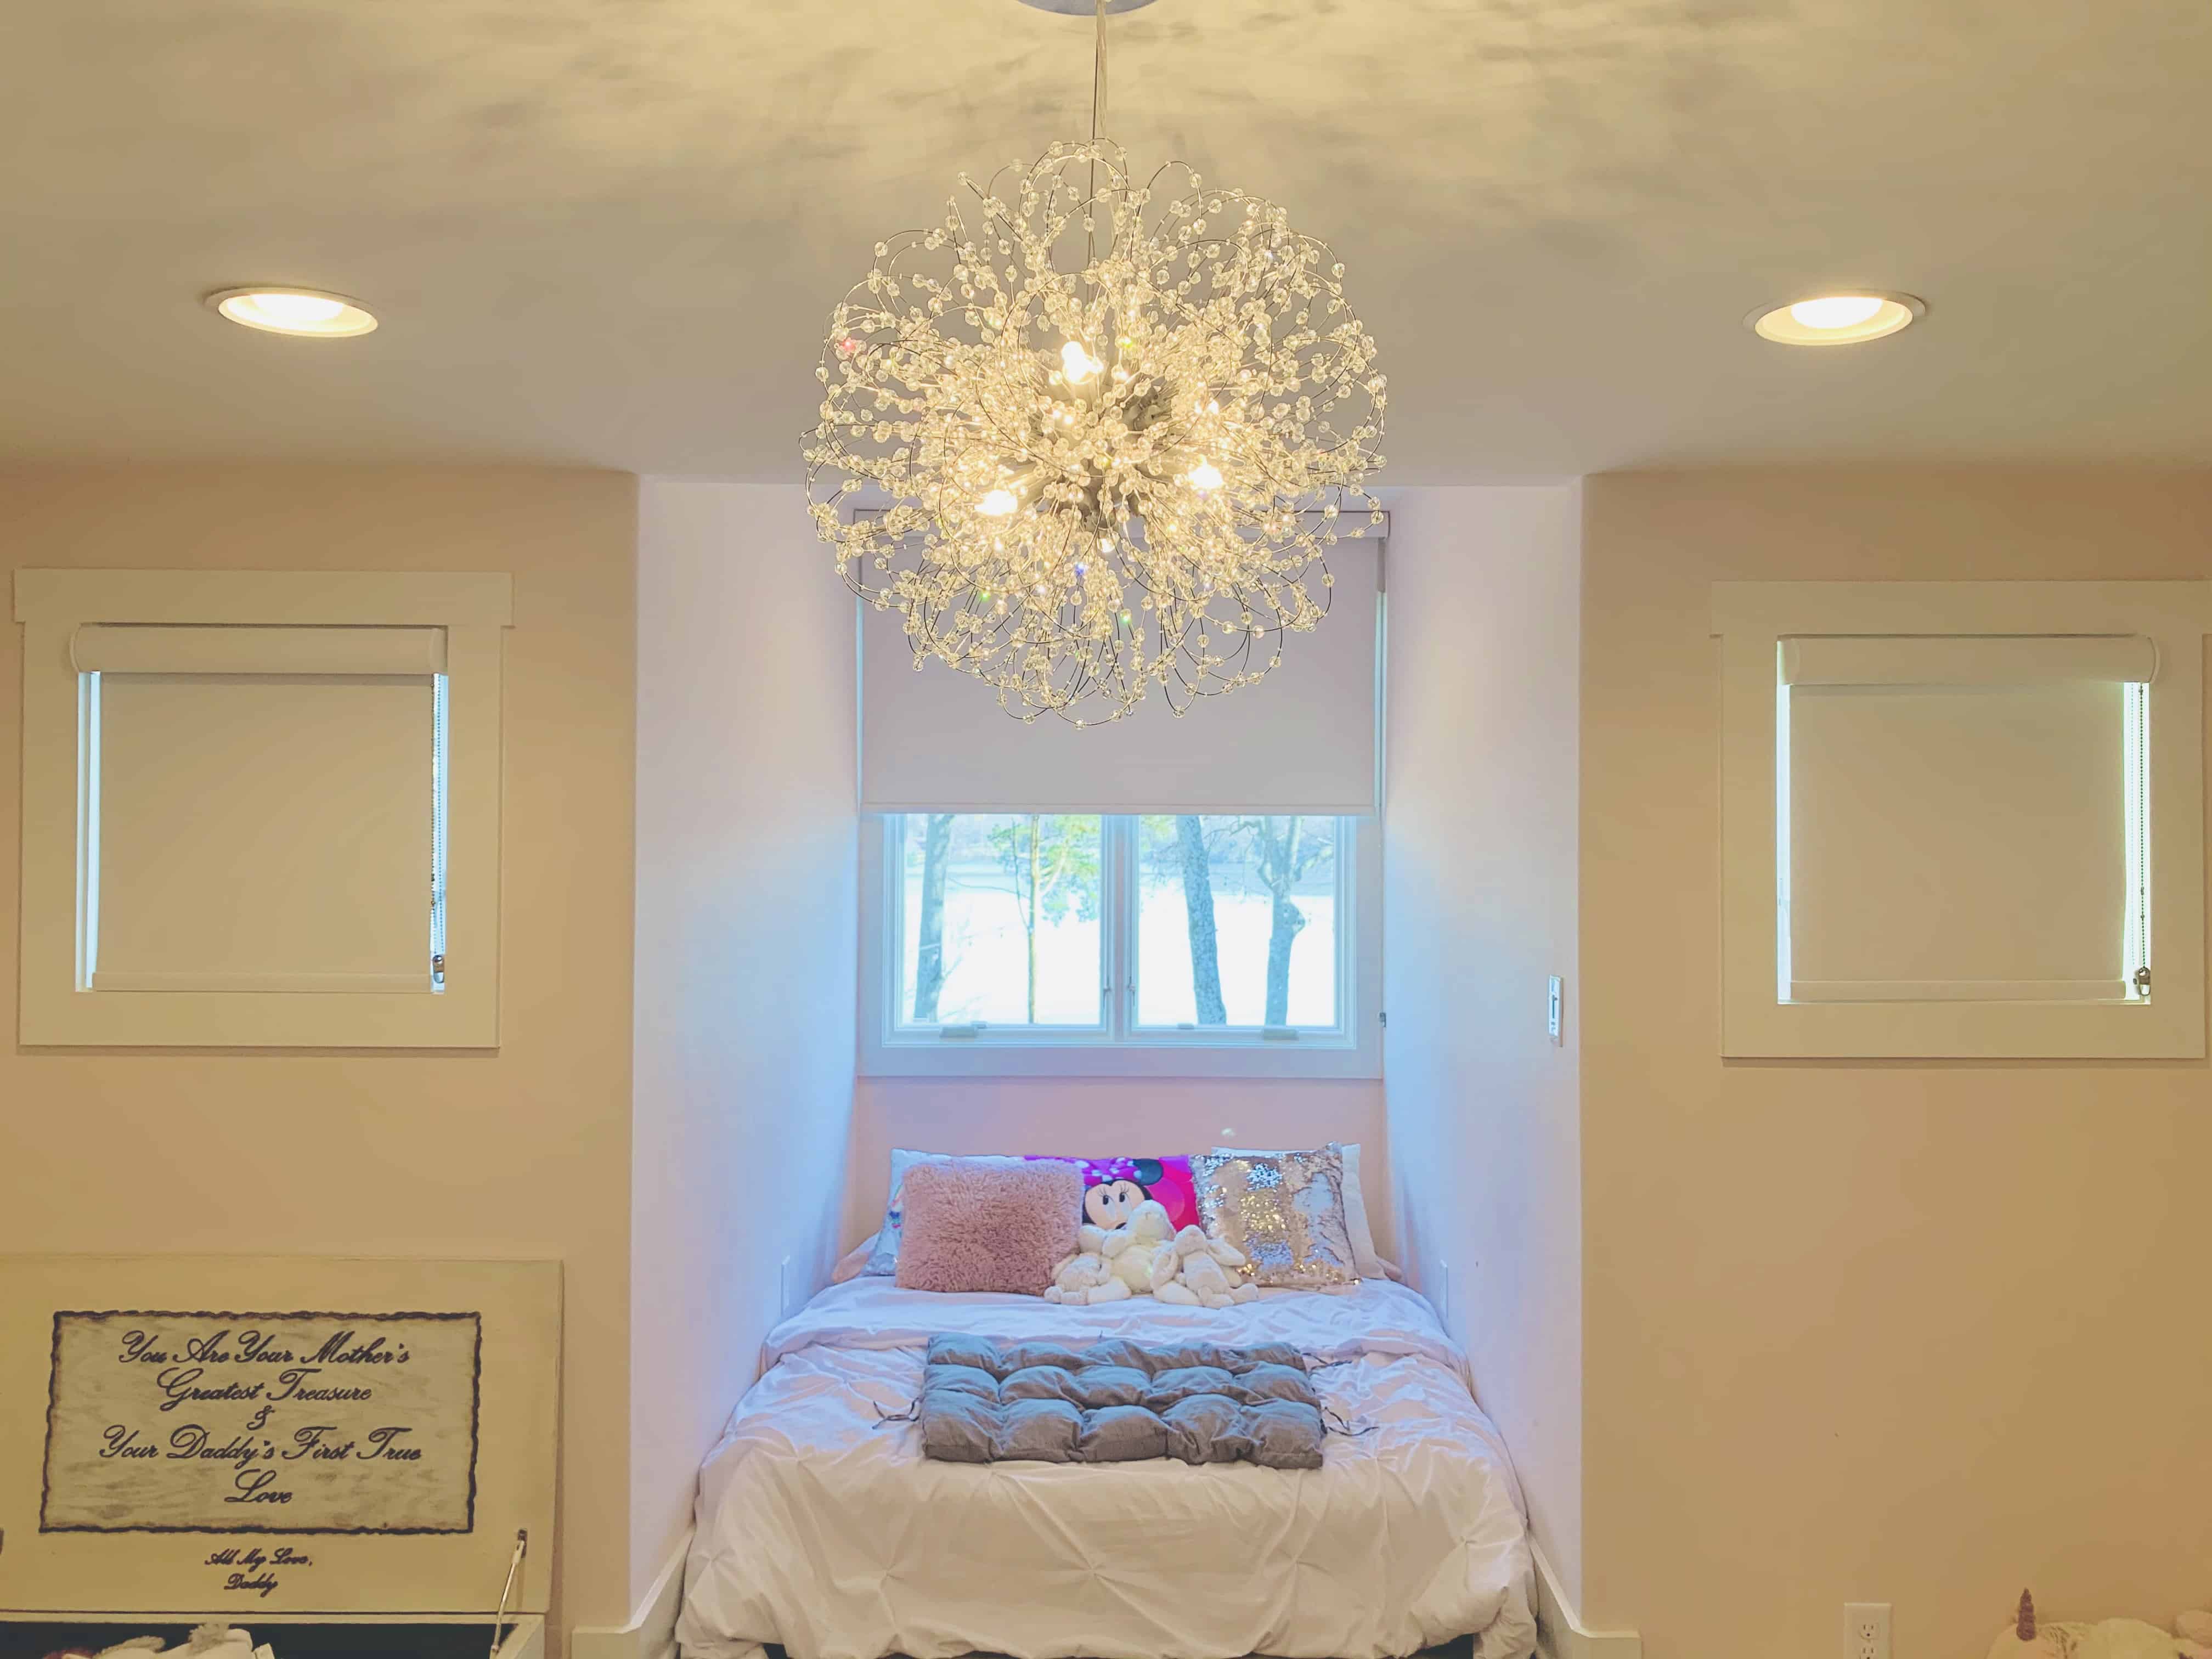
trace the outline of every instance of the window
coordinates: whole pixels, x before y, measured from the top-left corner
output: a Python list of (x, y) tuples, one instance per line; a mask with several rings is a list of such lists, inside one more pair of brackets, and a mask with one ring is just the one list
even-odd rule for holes
[(906, 1028), (1094, 1030), (1103, 1029), (1101, 818), (1094, 815), (914, 814), (891, 820), (901, 843), (901, 1024)]
[(511, 599), (506, 576), (221, 572), (23, 571), (15, 583), (33, 667), (26, 674), (21, 1040), (27, 1044), (481, 1047), (496, 1046), (500, 659)]
[[(136, 672), (115, 666), (84, 670), (81, 991), (94, 993), (439, 992), (442, 747), (436, 712), (444, 697), (445, 674), (277, 672)], [(211, 630), (137, 629), (136, 635), (180, 634), (194, 643)], [(79, 647), (79, 666), (102, 660)]]
[(867, 1069), (888, 1072), (1047, 1071), (1372, 1075), (1379, 1012), (1366, 997), (1355, 889), (1365, 845), (1358, 818), (1317, 815), (1103, 815), (931, 812), (885, 816), (866, 890), (878, 897), (879, 914), (864, 922), (864, 981), (878, 986), (879, 1010), (864, 1010)]
[(1715, 593), (1716, 630), (1723, 636), (1724, 1053), (1736, 1055), (2149, 1057), (2203, 1054), (2201, 656), (2206, 587), (2187, 583), (1722, 584)]
[(1959, 639), (1788, 641), (1781, 647), (1777, 721), (1778, 996), (1782, 1002), (1896, 1001), (1936, 994), (1954, 1000), (2123, 1001), (2148, 993), (2148, 874), (2141, 835), (2129, 833), (2148, 794), (2141, 732), (2155, 657), (2147, 642), (1973, 639), (1981, 678), (1960, 680)]
[(1339, 908), (1335, 853), (1339, 820), (1328, 817), (1160, 815), (1138, 818), (1135, 1024), (1141, 1029), (1334, 1029), (1340, 1025), (1335, 921)]

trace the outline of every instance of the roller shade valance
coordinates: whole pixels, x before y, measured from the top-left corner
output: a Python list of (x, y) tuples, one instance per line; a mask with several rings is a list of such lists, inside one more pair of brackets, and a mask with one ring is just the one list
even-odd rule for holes
[(71, 638), (71, 660), (80, 672), (162, 674), (321, 674), (408, 677), (439, 674), (447, 672), (447, 630), (438, 627), (330, 626), (314, 627), (100, 623), (79, 626)]
[(1048, 714), (1027, 726), (1000, 708), (991, 685), (932, 661), (917, 671), (897, 613), (860, 605), (861, 810), (872, 811), (1254, 812), (1366, 814), (1376, 811), (1383, 543), (1364, 539), (1339, 544), (1328, 558), (1334, 580), (1329, 615), (1311, 632), (1285, 636), (1281, 664), (1256, 685), (1205, 700), (1180, 719), (1157, 696), (1120, 721), (1078, 729)]
[(1791, 686), (1849, 685), (1923, 686), (2040, 685), (2086, 682), (2148, 683), (2155, 676), (2158, 653), (2152, 639), (2137, 635), (1826, 635), (1785, 638), (1781, 642), (1781, 679)]

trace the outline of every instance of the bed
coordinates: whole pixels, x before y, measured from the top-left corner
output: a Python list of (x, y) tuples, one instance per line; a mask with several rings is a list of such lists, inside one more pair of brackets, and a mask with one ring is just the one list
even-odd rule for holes
[[(1036, 1659), (1228, 1659), (1249, 1653), (1297, 1659), (1384, 1659), (1472, 1634), (1478, 1659), (1525, 1659), (1535, 1645), (1523, 1503), (1504, 1445), (1468, 1389), (1464, 1361), (1422, 1299), (1397, 1285), (1368, 1279), (1352, 1293), (1269, 1292), (1255, 1303), (1216, 1310), (1138, 1298), (1097, 1306), (1058, 1306), (1029, 1297), (904, 1291), (880, 1275), (832, 1287), (769, 1334), (763, 1370), (703, 1466), (678, 1637), (690, 1659), (752, 1659), (770, 1643), (801, 1659), (939, 1659), (981, 1651)], [(919, 1389), (927, 1338), (952, 1331), (1010, 1340), (1200, 1340), (1230, 1345), (1288, 1341), (1307, 1355), (1333, 1431), (1318, 1471), (1154, 1461), (1118, 1464), (948, 1463), (925, 1459), (908, 1414)]]

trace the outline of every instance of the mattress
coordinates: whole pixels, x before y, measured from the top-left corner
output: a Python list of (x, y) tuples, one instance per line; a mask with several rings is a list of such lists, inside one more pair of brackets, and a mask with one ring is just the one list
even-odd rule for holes
[[(1480, 1659), (1523, 1659), (1535, 1646), (1523, 1504), (1504, 1444), (1472, 1395), (1463, 1359), (1420, 1297), (1398, 1285), (1368, 1280), (1352, 1293), (1279, 1292), (1226, 1310), (1180, 1307), (1146, 1298), (1072, 1308), (1023, 1297), (925, 1294), (870, 1276), (828, 1290), (769, 1336), (761, 1381), (747, 1394), (703, 1467), (678, 1638), (691, 1659), (751, 1659), (763, 1644), (781, 1644), (795, 1659), (939, 1659), (981, 1651), (1029, 1659), (1227, 1659), (1255, 1653), (1291, 1659), (1383, 1659), (1474, 1634)], [(961, 1464), (926, 1459), (912, 1421), (927, 1338), (948, 1331), (1008, 1340), (1199, 1340), (1239, 1346), (1286, 1341), (1308, 1356), (1324, 1407), (1338, 1424), (1315, 1471), (1152, 1461), (1109, 1465)]]

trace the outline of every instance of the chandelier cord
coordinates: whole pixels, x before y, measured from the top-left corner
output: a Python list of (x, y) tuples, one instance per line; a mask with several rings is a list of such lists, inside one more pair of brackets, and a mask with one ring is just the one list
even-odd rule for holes
[(1107, 0), (1097, 0), (1091, 137), (1094, 144), (1099, 138), (1107, 94)]
[(1092, 89), (1091, 136), (1093, 153), (1089, 166), (1086, 242), (1088, 263), (1096, 264), (1097, 151), (1107, 91), (1107, 0), (1096, 0), (1095, 21), (1094, 75)]

